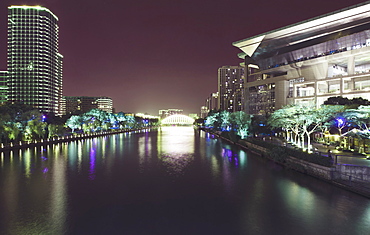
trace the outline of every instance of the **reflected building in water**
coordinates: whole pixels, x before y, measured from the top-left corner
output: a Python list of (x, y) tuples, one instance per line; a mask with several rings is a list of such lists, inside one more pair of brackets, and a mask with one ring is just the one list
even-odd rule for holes
[(247, 114), (263, 114), (270, 113), (288, 104), (321, 105), (330, 97), (342, 96), (350, 99), (360, 97), (370, 100), (370, 1), (348, 8), (258, 35), (232, 43), (243, 52), (237, 55), (245, 61), (240, 65), (244, 66), (246, 79), (244, 85), (245, 97), (247, 101), (245, 107)]

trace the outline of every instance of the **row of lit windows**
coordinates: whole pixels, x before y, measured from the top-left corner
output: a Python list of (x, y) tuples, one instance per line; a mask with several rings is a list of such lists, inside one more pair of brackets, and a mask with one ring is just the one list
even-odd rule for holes
[(36, 35), (37, 34), (32, 35), (29, 35), (21, 34), (19, 35), (13, 35), (8, 37), (9, 42), (14, 43), (24, 44), (33, 42), (44, 41), (56, 43), (59, 41), (54, 34), (54, 36)]

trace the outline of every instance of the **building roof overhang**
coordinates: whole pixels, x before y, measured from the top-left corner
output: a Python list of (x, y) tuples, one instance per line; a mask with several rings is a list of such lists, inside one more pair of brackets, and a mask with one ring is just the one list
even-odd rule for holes
[[(292, 46), (307, 41), (312, 40), (329, 35), (360, 26), (365, 26), (369, 25), (370, 30), (370, 1), (368, 1), (363, 3), (324, 15), (284, 27), (232, 43), (232, 45), (239, 48), (247, 55), (251, 57), (257, 52), (260, 54), (266, 53), (283, 47)], [(263, 50), (258, 50), (260, 47), (264, 47)]]

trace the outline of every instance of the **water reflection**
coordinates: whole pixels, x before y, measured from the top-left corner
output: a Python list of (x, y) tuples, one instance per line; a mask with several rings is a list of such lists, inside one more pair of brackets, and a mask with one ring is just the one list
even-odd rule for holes
[(160, 131), (158, 131), (158, 157), (166, 168), (168, 173), (175, 175), (179, 175), (183, 174), (186, 168), (194, 159), (194, 131), (193, 127), (186, 127), (170, 126), (168, 127), (161, 127)]
[(54, 234), (65, 234), (66, 229), (67, 211), (66, 209), (68, 200), (66, 190), (67, 190), (66, 179), (66, 162), (62, 155), (60, 157), (60, 153), (57, 148), (55, 151), (53, 165), (53, 172), (51, 181), (51, 185), (50, 214), (49, 224)]
[(144, 133), (144, 135), (139, 136), (138, 141), (138, 146), (139, 160), (140, 170), (142, 173), (145, 169), (150, 168), (150, 166), (152, 158), (152, 139), (149, 135), (149, 133), (148, 131)]
[(89, 171), (89, 178), (90, 180), (94, 180), (95, 178), (95, 172), (96, 156), (96, 142), (97, 138), (93, 139), (91, 144), (89, 156), (90, 156), (90, 160), (89, 162), (90, 166)]
[(108, 137), (83, 140), (41, 148), (34, 148), (5, 152), (0, 155), (0, 234), (176, 234), (180, 231), (186, 234), (198, 234), (200, 230), (205, 234), (369, 234), (370, 204), (368, 200), (310, 177), (283, 169), (275, 164), (268, 164), (259, 158), (204, 133), (185, 127), (165, 127), (157, 132), (113, 135)]

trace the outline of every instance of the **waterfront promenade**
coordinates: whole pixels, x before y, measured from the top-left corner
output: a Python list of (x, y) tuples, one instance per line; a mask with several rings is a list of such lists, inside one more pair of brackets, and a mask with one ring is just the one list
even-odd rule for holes
[[(368, 198), (370, 198), (370, 160), (367, 159), (365, 155), (354, 152), (341, 151), (332, 146), (327, 146), (317, 143), (312, 143), (316, 153), (329, 158), (329, 150), (333, 161), (333, 165), (329, 167), (326, 167), (302, 160), (298, 160), (293, 156), (288, 157), (287, 162), (283, 163), (278, 163), (292, 169), (328, 182), (342, 188), (359, 194)], [(254, 147), (250, 146), (247, 142), (241, 141), (237, 143), (226, 138), (217, 133), (211, 133), (216, 137), (240, 146), (242, 148), (254, 152), (254, 148), (257, 148), (264, 153), (256, 153), (260, 156), (274, 161), (274, 159), (270, 158), (268, 154), (269, 150), (265, 148), (254, 145)], [(282, 139), (271, 137), (260, 137), (261, 140), (272, 143), (278, 146), (285, 146), (289, 148), (297, 148), (296, 146), (286, 143)], [(209, 133), (209, 130), (201, 128), (201, 129)]]
[[(356, 152), (339, 150), (333, 146), (330, 146), (319, 143), (312, 143), (315, 152), (321, 155), (333, 158), (333, 164), (336, 168), (345, 167), (353, 167), (354, 169), (350, 172), (351, 174), (342, 174), (342, 176), (330, 182), (332, 183), (370, 198), (370, 182), (365, 176), (370, 170), (370, 160), (367, 155)], [(290, 144), (285, 144), (281, 139), (275, 138), (265, 138), (265, 141), (268, 141), (278, 145), (285, 146), (292, 148), (297, 148)]]

